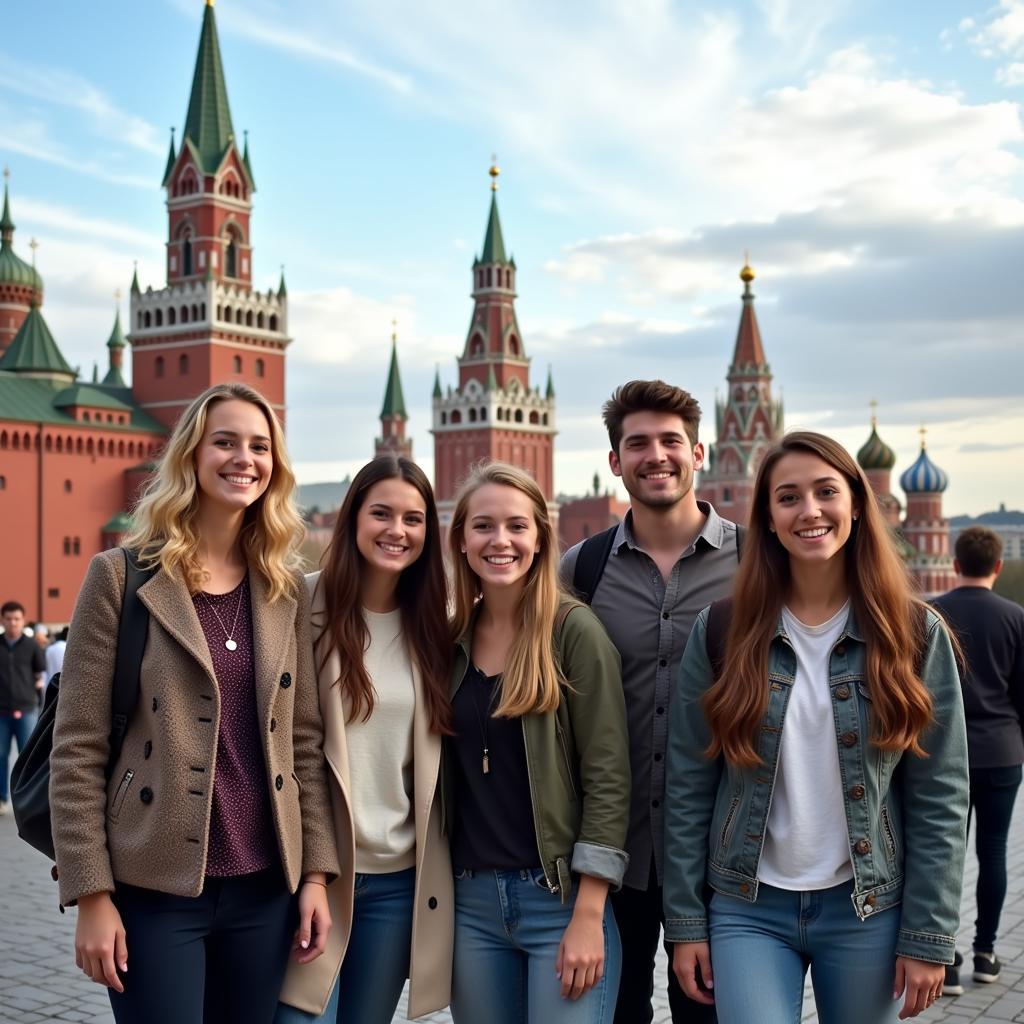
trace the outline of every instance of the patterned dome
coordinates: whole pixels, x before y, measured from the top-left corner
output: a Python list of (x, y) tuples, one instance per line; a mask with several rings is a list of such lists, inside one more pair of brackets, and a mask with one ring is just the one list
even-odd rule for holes
[(900, 476), (900, 485), (906, 494), (921, 493), (936, 493), (943, 492), (948, 485), (948, 475), (930, 460), (923, 444), (917, 460)]
[(13, 236), (15, 225), (11, 217), (7, 186), (5, 181), (3, 208), (0, 218), (0, 284), (11, 284), (27, 286), (42, 293), (43, 287), (42, 279), (34, 267), (17, 256), (13, 250)]
[(891, 470), (896, 462), (896, 453), (879, 438), (875, 422), (872, 420), (872, 430), (868, 439), (858, 452), (856, 457), (859, 464), (864, 470)]

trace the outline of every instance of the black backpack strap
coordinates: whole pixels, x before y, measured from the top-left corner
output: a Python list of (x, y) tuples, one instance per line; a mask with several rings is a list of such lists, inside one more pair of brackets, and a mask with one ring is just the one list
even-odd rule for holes
[(137, 596), (138, 588), (149, 579), (156, 570), (143, 570), (137, 564), (134, 553), (123, 548), (126, 562), (125, 582), (120, 616), (115, 668), (111, 701), (111, 723), (109, 768), (113, 766), (119, 756), (128, 725), (138, 700), (141, 664), (148, 633), (149, 611)]
[(573, 575), (573, 587), (580, 601), (588, 605), (592, 603), (593, 598), (612, 550), (618, 525), (609, 528), (586, 539), (579, 549)]
[(724, 665), (726, 636), (732, 615), (732, 598), (725, 598), (715, 601), (710, 605), (708, 615), (705, 640), (707, 653), (712, 667), (713, 678), (717, 680), (721, 674)]
[(736, 523), (736, 530), (735, 539), (737, 562), (741, 561), (743, 545), (746, 536), (747, 528)]

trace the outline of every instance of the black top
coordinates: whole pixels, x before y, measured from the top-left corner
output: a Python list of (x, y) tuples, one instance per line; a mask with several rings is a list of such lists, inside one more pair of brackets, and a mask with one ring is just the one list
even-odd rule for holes
[[(519, 718), (491, 718), (491, 710), (498, 704), (500, 676), (487, 677), (477, 668), (471, 665), (453, 701), (453, 726), (455, 734), (449, 743), (454, 767), (456, 808), (452, 840), (452, 861), (457, 868), (511, 870), (535, 867), (540, 861), (534, 825), (522, 725)], [(486, 747), (489, 772), (484, 773), (483, 762)]]
[(45, 655), (33, 637), (23, 634), (12, 647), (5, 636), (0, 636), (0, 714), (34, 711), (38, 708), (39, 692), (36, 688), (36, 675), (45, 672)]
[(962, 682), (971, 768), (1011, 767), (1024, 762), (1024, 608), (982, 587), (959, 587), (932, 602), (956, 633), (964, 650), (966, 669)]

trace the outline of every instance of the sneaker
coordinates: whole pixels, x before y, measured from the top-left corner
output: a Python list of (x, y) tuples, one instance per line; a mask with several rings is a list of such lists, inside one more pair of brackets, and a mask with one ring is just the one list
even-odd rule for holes
[(960, 968), (963, 963), (963, 957), (959, 952), (955, 952), (954, 964), (945, 966), (945, 976), (943, 985), (942, 994), (946, 996), (958, 996), (964, 994), (964, 988), (960, 979)]
[(9, 803), (5, 800), (0, 800), (0, 816), (7, 815), (9, 812)]
[(1001, 971), (1001, 963), (994, 953), (983, 953), (975, 952), (973, 959), (974, 966), (973, 977), (974, 981), (987, 984), (998, 981)]

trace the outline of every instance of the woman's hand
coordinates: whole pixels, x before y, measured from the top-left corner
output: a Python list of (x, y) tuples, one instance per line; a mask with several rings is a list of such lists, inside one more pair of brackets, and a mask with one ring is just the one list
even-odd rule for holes
[(324, 952), (327, 938), (332, 923), (327, 899), (326, 876), (319, 872), (309, 874), (300, 887), (298, 901), (300, 920), (293, 944), (293, 956), (296, 962), (304, 964), (313, 961)]
[(575, 1000), (599, 982), (604, 975), (605, 945), (603, 922), (608, 883), (582, 874), (571, 920), (562, 937), (556, 961), (556, 976), (561, 980), (561, 997)]
[(690, 999), (701, 1004), (711, 1005), (715, 1002), (710, 991), (713, 987), (713, 978), (709, 942), (677, 942), (674, 947), (673, 960), (673, 970), (680, 986)]
[(903, 1007), (899, 1014), (899, 1020), (915, 1017), (928, 1007), (941, 995), (945, 974), (945, 965), (898, 956), (896, 963), (893, 999), (898, 999), (906, 990), (906, 996)]
[(124, 988), (117, 971), (127, 972), (127, 957), (126, 934), (118, 911), (114, 905), (108, 891), (81, 896), (78, 901), (78, 914), (75, 939), (75, 961), (77, 966), (96, 983), (108, 986), (119, 993), (123, 993)]

